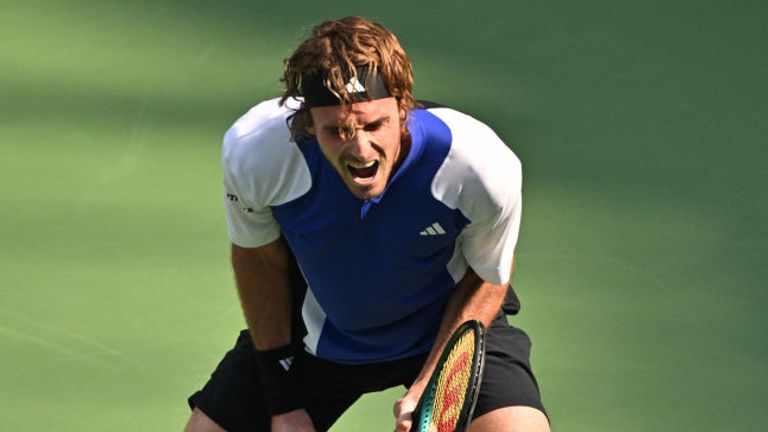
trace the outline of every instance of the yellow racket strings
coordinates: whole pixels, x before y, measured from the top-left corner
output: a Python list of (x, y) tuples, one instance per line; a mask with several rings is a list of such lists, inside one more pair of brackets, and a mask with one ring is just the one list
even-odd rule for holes
[(475, 333), (470, 331), (462, 334), (449, 353), (439, 376), (433, 404), (433, 413), (430, 424), (430, 432), (453, 432), (461, 411), (470, 381), (472, 368), (472, 362), (475, 349)]

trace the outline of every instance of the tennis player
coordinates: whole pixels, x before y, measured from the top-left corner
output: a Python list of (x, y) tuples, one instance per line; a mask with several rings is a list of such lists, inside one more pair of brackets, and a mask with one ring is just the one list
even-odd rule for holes
[(394, 405), (395, 430), (410, 431), (411, 415), (449, 334), (464, 321), (477, 318), (488, 327), (486, 364), (471, 431), (549, 431), (549, 425), (529, 362), (531, 341), (523, 331), (507, 324), (506, 313), (515, 313), (520, 305), (509, 284), (521, 215), (521, 166), (517, 158), (488, 126), (451, 108), (413, 101), (411, 63), (394, 35), (383, 26), (355, 16), (321, 23), (285, 62), (283, 97), (259, 103), (234, 123), (225, 136), (222, 159), (228, 227), (235, 278), (247, 326), (202, 389), (188, 399), (192, 412), (186, 431), (325, 431), (363, 394), (405, 384), (407, 391)]

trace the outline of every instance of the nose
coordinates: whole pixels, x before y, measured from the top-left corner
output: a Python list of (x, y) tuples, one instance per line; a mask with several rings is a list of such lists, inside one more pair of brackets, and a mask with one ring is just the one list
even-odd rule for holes
[(364, 161), (370, 160), (376, 156), (376, 152), (372, 145), (370, 134), (361, 128), (355, 130), (351, 137), (347, 138), (347, 153), (351, 156)]

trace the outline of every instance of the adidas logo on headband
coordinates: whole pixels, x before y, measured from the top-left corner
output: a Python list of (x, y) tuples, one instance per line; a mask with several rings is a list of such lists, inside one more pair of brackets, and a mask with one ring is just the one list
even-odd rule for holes
[[(369, 67), (366, 65), (357, 67), (357, 77), (350, 73), (345, 74), (349, 77), (344, 89), (350, 97), (353, 103), (386, 98), (391, 97), (389, 92), (380, 73), (369, 73)], [(324, 85), (325, 73), (316, 73), (314, 74), (302, 75), (300, 86), (305, 106), (310, 107), (334, 106), (341, 104), (341, 100)]]
[(366, 90), (365, 88), (355, 77), (351, 77), (347, 84), (345, 86), (346, 91), (349, 93), (354, 93), (365, 92)]

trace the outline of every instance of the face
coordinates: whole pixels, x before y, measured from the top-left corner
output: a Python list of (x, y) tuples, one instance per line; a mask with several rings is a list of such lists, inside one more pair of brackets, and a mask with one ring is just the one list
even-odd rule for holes
[(362, 200), (374, 198), (382, 194), (392, 175), (405, 155), (401, 141), (399, 108), (395, 98), (387, 98), (351, 104), (351, 111), (346, 110), (341, 106), (317, 107), (309, 109), (313, 120), (313, 127), (308, 130), (315, 135), (325, 157), (336, 170), (352, 194)]

